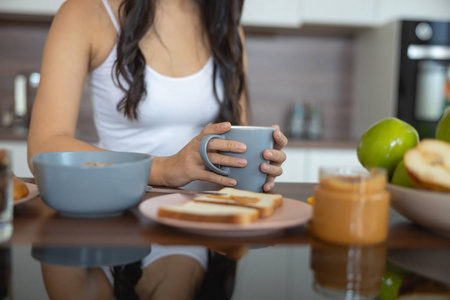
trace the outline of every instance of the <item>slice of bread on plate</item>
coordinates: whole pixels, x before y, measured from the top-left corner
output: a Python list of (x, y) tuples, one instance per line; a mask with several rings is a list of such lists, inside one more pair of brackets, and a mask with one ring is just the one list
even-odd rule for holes
[(20, 199), (27, 196), (29, 193), (29, 191), (25, 183), (14, 174), (13, 175), (13, 199), (16, 200)]
[(239, 206), (227, 205), (189, 201), (179, 205), (172, 205), (160, 206), (158, 212), (158, 216), (161, 217), (176, 219), (181, 220), (207, 222), (213, 222), (228, 223), (243, 224), (250, 223), (258, 219), (259, 213), (257, 209)]
[(225, 195), (205, 195), (194, 198), (193, 201), (198, 202), (219, 204), (231, 206), (236, 206), (253, 208), (258, 209), (261, 217), (266, 217), (272, 215), (276, 208), (282, 205), (283, 201), (283, 198), (281, 194), (277, 194), (259, 193), (242, 190), (231, 188), (224, 188), (218, 191)]

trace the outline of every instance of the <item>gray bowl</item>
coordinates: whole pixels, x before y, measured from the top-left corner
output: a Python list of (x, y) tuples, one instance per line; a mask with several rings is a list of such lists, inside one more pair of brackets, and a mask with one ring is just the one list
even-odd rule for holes
[[(125, 152), (86, 151), (80, 152), (55, 152), (41, 153), (33, 156), (32, 161), (36, 180), (41, 197), (47, 205), (64, 215), (75, 217), (97, 217), (117, 215), (137, 204), (142, 198), (147, 187), (153, 156), (145, 154)], [(110, 164), (102, 166), (87, 166), (86, 163)]]

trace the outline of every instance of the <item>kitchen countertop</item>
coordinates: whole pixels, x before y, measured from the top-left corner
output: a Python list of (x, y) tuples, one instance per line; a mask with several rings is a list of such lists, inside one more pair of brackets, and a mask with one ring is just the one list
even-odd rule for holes
[[(288, 147), (297, 148), (312, 148), (335, 149), (356, 149), (357, 143), (356, 141), (347, 141), (325, 140), (307, 140), (289, 139)], [(0, 128), (0, 141), (26, 141), (28, 136), (28, 129), (20, 127), (11, 127), (9, 128)], [(98, 136), (94, 130), (77, 129), (76, 137), (85, 142), (94, 143), (98, 142)]]
[[(20, 127), (9, 127), (7, 128), (0, 128), (0, 141), (26, 141), (28, 137), (28, 128)], [(95, 130), (76, 129), (76, 137), (83, 141), (91, 143), (95, 143), (99, 140)]]
[[(256, 299), (337, 299), (337, 294), (351, 293), (337, 288), (330, 290), (319, 283), (319, 279), (350, 278), (356, 274), (361, 280), (374, 285), (377, 294), (387, 264), (397, 263), (403, 270), (403, 274), (414, 271), (420, 280), (412, 281), (410, 290), (424, 282), (434, 286), (438, 286), (450, 296), (450, 277), (441, 277), (448, 274), (450, 262), (450, 239), (418, 226), (391, 210), (389, 235), (385, 244), (372, 247), (337, 247), (320, 242), (310, 235), (306, 225), (297, 226), (273, 235), (252, 237), (217, 237), (196, 235), (159, 224), (144, 217), (136, 207), (129, 210), (119, 217), (94, 219), (79, 219), (60, 216), (57, 212), (45, 205), (40, 197), (29, 202), (16, 206), (14, 216), (14, 234), (7, 248), (14, 253), (16, 258), (9, 262), (13, 277), (12, 289), (16, 299), (26, 299), (27, 285), (33, 290), (32, 299), (46, 299), (45, 290), (39, 261), (31, 256), (32, 249), (60, 246), (75, 250), (83, 248), (86, 254), (91, 253), (84, 248), (98, 248), (95, 255), (100, 255), (98, 251), (107, 248), (120, 249), (124, 247), (142, 249), (153, 244), (178, 246), (201, 245), (214, 252), (225, 256), (228, 261), (237, 262), (238, 267), (235, 275), (233, 300)], [(289, 198), (304, 201), (311, 195), (315, 184), (305, 183), (278, 183), (273, 192), (280, 193)], [(427, 263), (419, 268), (417, 262), (427, 258)], [(151, 198), (159, 194), (146, 193), (144, 199)], [(60, 258), (48, 256), (49, 260), (53, 259), (55, 265)], [(331, 293), (334, 297), (324, 296)]]
[(313, 148), (336, 149), (356, 149), (357, 145), (358, 142), (349, 140), (348, 141), (342, 140), (343, 141), (329, 140), (303, 140), (289, 139), (288, 142), (288, 146), (286, 147), (299, 148)]

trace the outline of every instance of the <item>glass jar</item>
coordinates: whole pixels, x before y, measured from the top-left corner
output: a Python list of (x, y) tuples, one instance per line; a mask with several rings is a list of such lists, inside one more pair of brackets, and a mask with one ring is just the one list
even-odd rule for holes
[(314, 191), (314, 208), (312, 224), (312, 232), (318, 239), (336, 244), (348, 245), (352, 244), (361, 245), (371, 245), (385, 242), (388, 231), (389, 207), (390, 196), (386, 188), (386, 171), (382, 169), (373, 169), (369, 171), (361, 168), (351, 167), (326, 167), (319, 170), (319, 184)]

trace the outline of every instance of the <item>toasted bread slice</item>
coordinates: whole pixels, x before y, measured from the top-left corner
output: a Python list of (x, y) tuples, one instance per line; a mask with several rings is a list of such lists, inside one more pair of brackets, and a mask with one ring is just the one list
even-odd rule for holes
[(159, 217), (173, 218), (173, 219), (193, 221), (229, 223), (242, 224), (250, 223), (258, 219), (259, 213), (257, 209), (238, 206), (214, 204), (210, 203), (204, 203), (192, 201), (189, 201), (181, 205), (168, 205), (159, 207), (158, 214)]
[(255, 208), (259, 210), (261, 217), (266, 217), (272, 215), (276, 208), (282, 205), (283, 201), (282, 195), (278, 194), (259, 193), (242, 190), (231, 188), (223, 188), (218, 192), (226, 194), (217, 196), (215, 195), (206, 195), (194, 198), (194, 201), (201, 202), (223, 204), (238, 206)]
[(450, 192), (450, 143), (443, 141), (431, 139), (424, 139), (416, 146), (406, 151), (404, 159), (405, 168), (412, 183), (418, 188), (432, 190)]
[(14, 174), (13, 175), (13, 199), (16, 200), (27, 196), (29, 193), (28, 189), (25, 183)]

